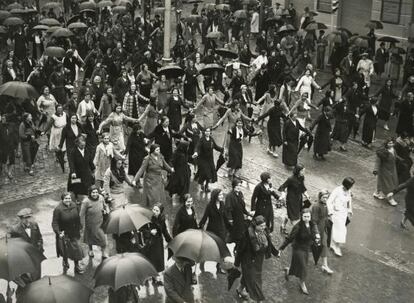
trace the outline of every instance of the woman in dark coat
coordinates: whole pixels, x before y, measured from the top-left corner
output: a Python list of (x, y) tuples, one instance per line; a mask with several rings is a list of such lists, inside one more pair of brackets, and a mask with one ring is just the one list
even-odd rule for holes
[(184, 124), (179, 133), (183, 139), (189, 142), (188, 153), (188, 161), (193, 164), (196, 168), (196, 160), (192, 157), (194, 153), (202, 135), (203, 129), (203, 128), (195, 119), (195, 118), (194, 114), (190, 113), (188, 113)]
[(373, 96), (376, 97), (380, 96), (378, 104), (378, 108), (379, 112), (378, 115), (378, 119), (385, 121), (384, 126), (383, 126), (385, 130), (389, 130), (388, 123), (392, 110), (392, 105), (393, 107), (394, 100), (398, 98), (394, 90), (392, 80), (388, 78), (385, 85)]
[(183, 200), (184, 204), (178, 211), (175, 218), (173, 228), (173, 237), (174, 237), (180, 233), (188, 229), (198, 229), (198, 226), (196, 218), (195, 210), (193, 206), (193, 199), (190, 194), (185, 194)]
[(290, 275), (294, 275), (300, 279), (300, 287), (303, 294), (309, 295), (305, 282), (307, 277), (307, 267), (309, 256), (309, 252), (313, 243), (320, 243), (320, 235), (316, 224), (311, 221), (311, 213), (310, 209), (304, 209), (301, 216), (301, 220), (297, 223), (296, 223), (291, 232), (279, 249), (280, 252), (284, 250), (288, 245), (292, 243), (292, 256), (290, 268), (285, 268), (285, 277), (287, 281)]
[(373, 140), (375, 135), (376, 130), (376, 126), (378, 118), (378, 109), (376, 105), (377, 100), (375, 98), (371, 98), (370, 100), (370, 104), (361, 110), (360, 114), (361, 118), (364, 114), (365, 116), (362, 129), (362, 145), (366, 147), (369, 147)]
[[(241, 264), (242, 276), (239, 288), (236, 291), (239, 298), (243, 300), (248, 300), (247, 294), (248, 292), (249, 297), (256, 302), (263, 302), (265, 299), (262, 288), (262, 270), (264, 259), (270, 258), (271, 254), (277, 256), (278, 252), (274, 247), (271, 241), (271, 237), (266, 229), (266, 219), (260, 215), (255, 217), (245, 233), (236, 255), (235, 265)], [(246, 289), (247, 293), (243, 290)]]
[(196, 102), (197, 96), (197, 80), (198, 72), (194, 65), (194, 61), (193, 60), (189, 60), (188, 62), (188, 66), (185, 71), (184, 78), (183, 76), (184, 88), (184, 99), (192, 102)]
[(281, 104), (281, 100), (274, 100), (274, 106), (269, 109), (268, 111), (257, 118), (257, 122), (261, 121), (267, 117), (269, 118), (267, 125), (268, 138), (269, 142), (269, 149), (276, 157), (275, 151), (276, 147), (280, 147), (283, 143), (282, 135), (281, 131), (282, 129), (281, 122), (281, 118), (285, 118), (284, 109)]
[(173, 88), (172, 92), (172, 96), (167, 100), (167, 103), (165, 109), (164, 109), (167, 115), (167, 116), (170, 120), (170, 126), (174, 131), (178, 132), (180, 128), (182, 121), (182, 107), (190, 108), (189, 107), (186, 103), (185, 103), (179, 95), (179, 89), (177, 88)]
[(292, 176), (290, 176), (277, 190), (281, 192), (287, 190), (286, 199), (287, 215), (281, 228), (281, 232), (284, 233), (286, 232), (286, 226), (288, 222), (288, 218), (294, 226), (299, 220), (300, 218), (300, 213), (303, 207), (303, 196), (307, 196), (307, 190), (304, 183), (304, 175), (305, 169), (303, 165), (299, 164), (294, 167)]
[(255, 188), (252, 195), (251, 200), (251, 210), (255, 212), (253, 217), (256, 217), (260, 215), (264, 217), (266, 222), (266, 226), (269, 232), (273, 232), (274, 222), (274, 216), (273, 207), (271, 199), (271, 195), (278, 200), (280, 198), (272, 188), (272, 184), (270, 182), (270, 174), (264, 171), (260, 176), (261, 181)]
[[(59, 148), (62, 150), (66, 150), (69, 158), (69, 154), (76, 148), (75, 142), (77, 137), (78, 137), (84, 132), (82, 126), (77, 121), (77, 117), (76, 113), (72, 113), (70, 116), (70, 123), (67, 124), (62, 130), (61, 139), (59, 144)], [(63, 148), (63, 147), (65, 143), (65, 148)]]
[[(153, 215), (151, 218), (151, 222), (146, 226), (144, 234), (145, 240), (145, 245), (143, 249), (143, 253), (154, 266), (158, 273), (165, 271), (164, 244), (164, 239), (168, 244), (172, 239), (168, 231), (166, 223), (166, 218), (164, 212), (164, 206), (160, 203), (155, 203), (152, 209)], [(162, 286), (163, 283), (158, 275), (157, 277), (153, 277), (153, 282), (158, 286)]]
[[(226, 240), (226, 232), (229, 227), (229, 223), (225, 214), (224, 203), (224, 195), (221, 189), (214, 189), (211, 194), (210, 202), (206, 206), (203, 216), (199, 223), (199, 228), (204, 230), (204, 226), (208, 219), (206, 230), (213, 233), (219, 237), (224, 241)], [(216, 267), (217, 269), (217, 273), (225, 273), (220, 267), (220, 263), (217, 263)]]
[(407, 94), (406, 99), (399, 104), (398, 103), (398, 107), (397, 111), (399, 112), (397, 125), (396, 130), (397, 135), (402, 135), (406, 134), (411, 137), (414, 133), (413, 128), (414, 100), (414, 93), (410, 92), (408, 93)]
[(160, 146), (161, 153), (168, 164), (171, 159), (173, 151), (172, 142), (172, 137), (176, 135), (170, 126), (170, 120), (166, 115), (161, 118), (160, 124), (158, 124), (152, 133), (148, 135), (148, 139), (154, 139), (154, 142)]
[(215, 183), (217, 180), (217, 174), (214, 159), (213, 150), (215, 149), (221, 153), (225, 152), (223, 148), (218, 146), (215, 141), (211, 136), (211, 128), (205, 129), (203, 137), (199, 141), (196, 147), (196, 151), (193, 156), (193, 158), (197, 158), (198, 172), (197, 170), (196, 178), (201, 187), (201, 190), (207, 192), (209, 191), (208, 184), (211, 183)]
[(66, 96), (65, 87), (66, 81), (64, 73), (62, 64), (58, 64), (56, 67), (55, 71), (51, 74), (49, 80), (51, 88), (52, 88), (51, 93), (56, 99), (58, 103), (62, 104), (62, 105), (66, 104)]
[(285, 121), (283, 131), (283, 137), (284, 143), (283, 141), (282, 161), (286, 166), (291, 167), (297, 165), (299, 142), (299, 135), (300, 131), (308, 133), (309, 131), (302, 126), (296, 119), (296, 113), (291, 113), (290, 118)]
[(99, 139), (98, 137), (97, 130), (99, 129), (99, 125), (95, 119), (94, 113), (90, 113), (87, 115), (87, 119), (83, 129), (86, 135), (86, 147), (91, 153), (94, 158), (96, 150), (96, 149), (99, 143)]
[(330, 121), (331, 119), (331, 106), (326, 106), (328, 107), (323, 107), (322, 112), (316, 120), (312, 124), (310, 127), (311, 132), (316, 127), (314, 143), (314, 159), (319, 160), (317, 159), (325, 160), (324, 155), (328, 154), (329, 151), (331, 151), (331, 139), (330, 141), (331, 125)]
[(145, 148), (146, 144), (145, 141), (145, 137), (140, 124), (135, 124), (131, 133), (128, 139), (127, 145), (126, 147), (125, 154), (128, 155), (128, 174), (135, 176), (142, 164), (143, 160), (147, 155), (147, 152)]
[(388, 194), (388, 198), (392, 198), (393, 196), (394, 195), (404, 189), (406, 189), (405, 202), (405, 207), (406, 209), (403, 218), (401, 222), (401, 227), (405, 229), (406, 229), (406, 225), (407, 219), (414, 227), (414, 177), (411, 177), (409, 180), (404, 183), (400, 184), (392, 193)]
[(410, 155), (411, 154), (410, 143), (409, 138), (400, 136), (396, 139), (394, 148), (396, 153), (397, 158), (396, 169), (397, 167), (398, 180), (399, 184), (406, 182), (411, 176), (411, 173), (410, 173), (413, 162)]
[(335, 140), (339, 141), (341, 145), (340, 148), (341, 151), (345, 151), (347, 150), (345, 146), (347, 142), (352, 126), (349, 121), (354, 119), (350, 119), (350, 115), (354, 115), (349, 111), (348, 101), (343, 101), (338, 103), (333, 106), (333, 110), (335, 119), (335, 122), (331, 137)]
[(328, 231), (327, 229), (329, 225), (329, 221), (328, 210), (326, 204), (329, 194), (328, 190), (321, 190), (318, 195), (318, 202), (312, 205), (311, 212), (311, 216), (312, 220), (317, 226), (320, 233), (320, 244), (322, 247), (321, 254), (320, 256), (322, 260), (322, 265), (321, 267), (322, 271), (328, 274), (333, 274), (333, 271), (329, 268), (327, 259), (329, 247), (327, 240), (328, 240)]
[(188, 162), (188, 148), (189, 144), (185, 141), (181, 141), (178, 145), (177, 149), (174, 154), (172, 158), (172, 165), (174, 169), (174, 173), (170, 176), (168, 186), (167, 184), (166, 190), (169, 192), (170, 196), (177, 194), (182, 198), (186, 194), (189, 192), (190, 185), (191, 171)]
[[(76, 204), (72, 201), (70, 193), (64, 193), (61, 197), (61, 201), (54, 211), (53, 214), (52, 228), (56, 236), (56, 243), (57, 255), (63, 257), (63, 267), (65, 274), (69, 267), (68, 258), (74, 261), (75, 269), (74, 268), (76, 274), (82, 274), (83, 270), (79, 265), (79, 261), (83, 259), (84, 255), (80, 242), (81, 235), (80, 234), (81, 227), (80, 218)], [(71, 249), (67, 250), (70, 245)]]

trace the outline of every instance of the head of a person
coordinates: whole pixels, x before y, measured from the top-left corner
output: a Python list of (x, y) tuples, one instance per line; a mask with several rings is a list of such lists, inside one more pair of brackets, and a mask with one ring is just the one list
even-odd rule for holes
[(234, 178), (232, 181), (232, 187), (233, 191), (240, 192), (241, 190), (240, 183), (241, 185), (241, 180), (237, 179), (239, 178)]
[(155, 217), (159, 217), (159, 216), (163, 215), (164, 209), (164, 207), (162, 203), (158, 202), (154, 204), (152, 208), (152, 212)]
[(48, 96), (50, 92), (49, 87), (48, 86), (44, 86), (42, 89), (42, 93), (44, 96)]
[(159, 155), (161, 151), (160, 148), (161, 147), (157, 144), (152, 144), (150, 147), (150, 154)]
[(301, 98), (303, 101), (308, 99), (309, 98), (309, 94), (306, 92), (305, 92), (301, 94)]
[(318, 201), (325, 204), (327, 200), (328, 199), (330, 194), (328, 190), (326, 189), (321, 190), (318, 194)]
[(142, 131), (142, 127), (140, 123), (135, 123), (132, 128), (132, 132), (131, 135), (135, 135), (136, 136)]
[(387, 79), (386, 82), (386, 86), (388, 87), (392, 87), (393, 83), (392, 79)]
[(208, 93), (209, 95), (213, 95), (214, 91), (213, 87), (210, 86), (208, 89)]
[(305, 75), (307, 76), (311, 76), (311, 70), (310, 69), (306, 69), (305, 71)]
[(77, 137), (75, 141), (76, 146), (80, 149), (82, 150), (84, 149), (86, 145), (86, 141), (85, 139), (82, 135), (78, 137)]
[(177, 87), (174, 87), (172, 91), (172, 95), (175, 97), (178, 97), (179, 93), (179, 91)]
[(305, 172), (305, 168), (302, 164), (298, 164), (294, 167), (293, 171), (293, 175), (299, 177), (303, 177)]
[(9, 67), (9, 69), (13, 67), (13, 61), (11, 60), (7, 60), (6, 63), (8, 69)]
[(230, 106), (233, 111), (237, 111), (240, 107), (240, 103), (237, 99), (233, 101)]
[(187, 208), (191, 208), (193, 205), (193, 199), (191, 195), (187, 193), (183, 196), (184, 206)]
[(269, 184), (271, 179), (270, 173), (266, 172), (264, 172), (260, 174), (260, 179), (262, 183)]
[(29, 113), (24, 113), (23, 116), (23, 121), (27, 122), (31, 122), (32, 120), (32, 115)]
[(334, 70), (335, 76), (340, 76), (341, 74), (341, 70), (339, 68), (335, 68), (335, 72)]
[(72, 201), (72, 198), (71, 193), (67, 192), (66, 192), (61, 195), (61, 200), (64, 205), (69, 206)]
[(238, 128), (242, 128), (243, 126), (243, 120), (240, 118), (238, 118), (235, 122), (236, 127)]
[(57, 104), (56, 107), (56, 113), (57, 115), (61, 115), (63, 112), (63, 105), (61, 104)]
[(217, 188), (212, 190), (211, 195), (210, 201), (211, 203), (224, 202), (224, 195), (221, 189)]
[(33, 214), (31, 209), (29, 208), (25, 208), (21, 210), (20, 210), (17, 215), (21, 223), (24, 227), (28, 227), (32, 221), (32, 218)]
[(386, 149), (390, 149), (394, 147), (395, 143), (395, 140), (392, 138), (390, 138), (386, 140), (385, 139), (384, 146)]
[(342, 183), (343, 188), (347, 191), (351, 189), (353, 186), (355, 182), (355, 180), (351, 177), (348, 177), (344, 178), (344, 179)]
[(256, 231), (259, 232), (264, 232), (266, 228), (266, 222), (265, 218), (261, 215), (254, 217), (252, 222), (254, 226)]
[(412, 102), (413, 100), (414, 102), (414, 93), (410, 92), (408, 94), (407, 92), (407, 97), (408, 101)]
[(163, 127), (167, 127), (169, 126), (169, 122), (170, 122), (168, 117), (166, 116), (162, 116), (161, 121), (162, 128)]
[(89, 90), (85, 92), (84, 99), (85, 102), (88, 103), (91, 101), (91, 95), (89, 91)]
[(309, 208), (304, 208), (301, 213), (301, 221), (305, 223), (305, 224), (310, 222), (311, 220), (311, 209)]
[(97, 186), (93, 185), (89, 188), (88, 193), (89, 200), (90, 199), (94, 201), (98, 200), (99, 198), (99, 191)]
[(70, 117), (70, 121), (72, 125), (75, 125), (77, 122), (77, 115), (76, 114), (72, 114)]
[(146, 72), (147, 70), (148, 72), (148, 65), (145, 63), (143, 63), (142, 66), (142, 70)]
[(211, 128), (207, 127), (208, 128), (205, 128), (204, 132), (204, 136), (208, 138), (210, 137), (211, 133)]
[[(119, 103), (117, 103), (114, 107), (114, 112), (117, 112), (115, 113), (120, 114), (122, 111), (122, 105)], [(131, 96), (130, 96), (131, 98), (133, 97)]]

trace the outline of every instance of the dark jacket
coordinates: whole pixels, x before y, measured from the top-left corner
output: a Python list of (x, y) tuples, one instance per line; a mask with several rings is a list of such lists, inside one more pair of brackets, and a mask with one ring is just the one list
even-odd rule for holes
[(203, 228), (208, 218), (208, 222), (206, 230), (211, 232), (215, 234), (221, 238), (221, 239), (225, 240), (227, 228), (231, 227), (230, 226), (225, 214), (224, 203), (220, 202), (220, 209), (217, 209), (216, 202), (210, 202), (206, 207), (202, 218), (199, 224), (200, 229), (204, 229)]
[(43, 252), (44, 251), (43, 246), (43, 239), (38, 224), (34, 222), (30, 222), (29, 224), (30, 232), (30, 236), (26, 233), (25, 228), (22, 224), (22, 223), (15, 225), (10, 228), (9, 233), (11, 238), (20, 238), (36, 247), (39, 251)]
[(245, 214), (246, 216), (250, 215), (246, 208), (246, 206), (243, 195), (241, 192), (230, 191), (232, 192), (228, 193), (225, 199), (225, 207), (226, 215), (227, 219), (231, 222), (232, 221), (230, 230), (231, 240), (233, 241), (237, 241), (243, 238), (245, 232), (247, 227), (245, 221)]
[[(77, 137), (74, 133), (71, 127), (71, 125), (69, 122), (62, 130), (60, 143), (59, 144), (60, 149), (66, 141), (66, 150), (69, 151), (75, 148), (75, 141)], [(77, 122), (78, 130), (78, 137), (83, 131), (83, 130), (82, 126), (78, 123)]]
[(277, 199), (280, 197), (274, 191), (266, 189), (266, 188), (263, 182), (262, 182), (255, 186), (251, 199), (251, 210), (255, 212), (254, 217), (261, 215), (266, 219), (266, 225), (270, 232), (274, 231), (273, 230), (274, 222), (273, 223), (274, 217), (273, 208), (271, 199), (271, 195)]
[(278, 248), (283, 251), (291, 242), (293, 250), (300, 250), (309, 251), (311, 246), (313, 243), (317, 234), (319, 234), (318, 227), (317, 229), (317, 224), (311, 221), (309, 222), (310, 226), (310, 230), (307, 229), (302, 221), (299, 221), (293, 228), (290, 234), (286, 238), (282, 245)]
[(175, 264), (170, 267), (164, 272), (164, 286), (166, 294), (166, 303), (194, 303), (194, 295), (192, 291), (191, 281), (192, 273), (190, 266), (185, 266), (182, 271), (179, 270), (176, 264)]
[(72, 152), (68, 154), (68, 159), (70, 171), (69, 179), (74, 172), (77, 178), (81, 178), (81, 183), (73, 184), (71, 186), (71, 178), (69, 182), (68, 190), (76, 193), (77, 194), (87, 194), (88, 188), (94, 184), (94, 180), (93, 171), (95, 170), (95, 166), (93, 163), (93, 158), (91, 153), (86, 147), (84, 153), (83, 157), (78, 148), (74, 148)]
[(196, 222), (195, 211), (193, 207), (192, 210), (192, 215), (188, 215), (185, 205), (183, 205), (178, 211), (175, 218), (173, 229), (173, 236), (175, 236), (184, 231), (188, 229), (197, 229), (198, 227), (197, 220)]

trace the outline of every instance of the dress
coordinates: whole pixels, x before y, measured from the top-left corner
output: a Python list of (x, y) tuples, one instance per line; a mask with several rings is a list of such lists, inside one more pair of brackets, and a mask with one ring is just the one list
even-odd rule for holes
[(407, 219), (414, 225), (414, 177), (412, 177), (404, 183), (400, 184), (393, 192), (395, 194), (404, 189), (406, 189), (405, 201), (405, 205), (406, 209), (404, 214)]
[(169, 179), (169, 182), (166, 188), (170, 195), (177, 194), (181, 196), (185, 194), (189, 193), (190, 184), (191, 172), (190, 168), (188, 164), (188, 154), (177, 150), (172, 158), (172, 163), (174, 170), (174, 172)]
[(164, 182), (162, 172), (164, 169), (171, 173), (171, 167), (167, 164), (162, 155), (154, 156), (156, 155), (149, 155), (145, 157), (140, 169), (137, 173), (135, 177), (136, 181), (143, 176), (144, 198), (146, 200), (146, 204), (148, 205), (159, 202), (160, 203), (165, 203), (166, 199), (164, 187)]
[(182, 106), (187, 107), (184, 102), (181, 98), (177, 96), (177, 97), (172, 96), (168, 99), (166, 109), (167, 107), (167, 115), (170, 121), (170, 126), (172, 130), (178, 131), (180, 128), (182, 121)]
[(213, 151), (214, 149), (222, 153), (223, 153), (224, 149), (216, 144), (214, 139), (211, 136), (208, 140), (203, 136), (199, 141), (196, 147), (196, 151), (198, 155), (197, 161), (198, 167), (197, 175), (196, 176), (198, 180), (199, 184), (203, 184), (205, 180), (206, 181), (213, 183), (217, 181), (217, 174), (215, 165), (214, 160), (214, 156)]
[(299, 91), (301, 96), (302, 95), (305, 93), (308, 93), (308, 99), (309, 101), (312, 100), (312, 86), (317, 86), (317, 85), (313, 77), (305, 75), (301, 77), (296, 87), (295, 91)]
[(203, 105), (201, 113), (202, 113), (202, 123), (201, 123), (204, 128), (212, 127), (214, 124), (215, 105), (217, 96), (214, 94), (211, 95), (208, 94), (204, 95), (201, 101), (202, 105)]
[(229, 132), (230, 138), (228, 151), (229, 157), (227, 164), (227, 167), (233, 169), (242, 169), (243, 152), (243, 148), (242, 143), (243, 139), (249, 135), (249, 134), (248, 130), (244, 128), (240, 129), (236, 128), (238, 127), (233, 127)]
[(328, 214), (332, 216), (332, 229), (331, 240), (337, 243), (345, 243), (347, 231), (346, 224), (348, 212), (352, 212), (352, 194), (350, 190), (346, 191), (342, 185), (335, 188), (331, 193), (327, 201)]
[(271, 107), (268, 111), (261, 113), (261, 115), (257, 118), (257, 122), (258, 121), (262, 120), (269, 116), (269, 119), (267, 125), (268, 138), (269, 142), (269, 146), (275, 147), (273, 146), (275, 146), (279, 147), (283, 142), (281, 130), (282, 129), (281, 122), (281, 118), (285, 117), (282, 106), (280, 105), (279, 105)]
[(110, 131), (109, 129), (110, 136), (110, 140), (113, 142), (118, 141), (117, 145), (121, 151), (125, 150), (124, 135), (123, 126), (124, 122), (130, 120), (129, 117), (126, 116), (122, 113), (118, 114), (114, 112), (109, 115), (109, 116), (106, 121), (110, 122)]
[(188, 67), (185, 71), (184, 92), (184, 98), (189, 101), (195, 102), (197, 98), (197, 76), (198, 72), (196, 68), (194, 67), (192, 68)]
[(377, 192), (381, 192), (386, 195), (391, 192), (397, 187), (399, 183), (398, 181), (398, 177), (396, 165), (396, 151), (394, 150), (390, 151), (383, 148), (378, 150), (376, 154), (375, 170), (377, 173)]
[(142, 164), (143, 159), (147, 156), (147, 152), (145, 146), (144, 135), (141, 133), (138, 135), (131, 134), (128, 140), (125, 152), (126, 155), (128, 155), (128, 174), (135, 176)]
[(299, 136), (300, 130), (308, 132), (303, 128), (299, 122), (288, 119), (284, 124), (283, 135), (283, 139), (285, 143), (283, 146), (282, 157), (282, 161), (285, 165), (289, 166), (293, 166), (297, 164), (298, 155), (299, 141)]
[(322, 247), (322, 249), (320, 257), (327, 257), (328, 255), (328, 249), (329, 249), (327, 241), (328, 237), (327, 232), (328, 222), (329, 220), (327, 207), (325, 203), (319, 202), (314, 204), (313, 203), (311, 210), (311, 217), (313, 222), (317, 225), (319, 233), (320, 233), (320, 243)]
[[(66, 126), (67, 122), (67, 117), (65, 112), (63, 112), (63, 114), (59, 116), (55, 114), (52, 115), (53, 123), (50, 134), (49, 146), (49, 150), (54, 151), (58, 149), (60, 143), (62, 131), (65, 126)], [(66, 146), (64, 145), (62, 149), (64, 151), (66, 150)]]
[(331, 151), (331, 142), (330, 138), (331, 126), (330, 120), (325, 114), (321, 114), (313, 123), (310, 128), (311, 132), (312, 131), (316, 125), (316, 127), (314, 143), (314, 148), (313, 148), (315, 156), (316, 155), (324, 155)]
[(99, 181), (103, 181), (106, 170), (110, 167), (111, 161), (111, 160), (114, 156), (114, 147), (112, 143), (110, 142), (106, 145), (102, 142), (97, 146), (95, 156), (93, 161), (96, 168), (95, 173), (95, 179)]
[(306, 191), (306, 188), (304, 184), (304, 179), (301, 179), (296, 176), (290, 176), (279, 188), (278, 190), (281, 191), (287, 190), (286, 202), (288, 218), (292, 221), (300, 220), (300, 214), (303, 207), (303, 195)]
[(374, 105), (370, 105), (364, 108), (361, 112), (361, 116), (365, 114), (365, 118), (363, 123), (362, 132), (362, 141), (367, 144), (371, 144), (373, 140), (375, 135), (376, 130), (376, 126), (378, 118), (378, 108)]
[(170, 86), (168, 82), (163, 82), (159, 81), (156, 85), (157, 93), (158, 94), (157, 107), (158, 109), (163, 110), (165, 107), (167, 103), (168, 97), (168, 92), (170, 88)]
[(271, 196), (273, 196), (277, 199), (280, 197), (273, 191), (271, 191), (269, 185), (266, 184), (262, 182), (255, 186), (251, 199), (251, 210), (255, 212), (254, 217), (261, 215), (265, 218), (267, 227), (270, 232), (274, 231), (273, 230), (274, 224), (274, 214)]
[(178, 211), (175, 218), (173, 228), (173, 237), (174, 237), (180, 233), (183, 232), (188, 229), (197, 229), (198, 225), (196, 219), (195, 211), (193, 207), (191, 207), (192, 212), (190, 216), (186, 209), (186, 205), (183, 205)]
[(105, 202), (103, 197), (100, 194), (99, 197), (95, 202), (89, 198), (85, 199), (82, 203), (80, 212), (81, 224), (84, 228), (84, 242), (89, 245), (96, 245), (101, 247), (105, 247), (107, 243), (106, 236), (102, 228), (103, 220), (103, 214), (105, 207)]
[(147, 112), (146, 116), (146, 120), (144, 126), (144, 134), (147, 135), (153, 132), (158, 123), (158, 113), (156, 109), (151, 105), (148, 105), (146, 111)]
[(202, 218), (199, 223), (200, 229), (203, 229), (205, 224), (208, 219), (206, 230), (213, 233), (219, 237), (225, 242), (227, 228), (229, 228), (229, 224), (227, 218), (225, 214), (225, 208), (223, 202), (219, 202), (219, 208), (217, 207), (216, 202), (206, 204), (207, 205), (205, 209), (204, 214)]

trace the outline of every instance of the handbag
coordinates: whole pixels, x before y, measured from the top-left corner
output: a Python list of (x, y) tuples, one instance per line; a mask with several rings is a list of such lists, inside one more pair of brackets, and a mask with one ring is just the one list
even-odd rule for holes
[(82, 260), (85, 256), (85, 253), (82, 247), (77, 239), (70, 239), (65, 236), (63, 238), (59, 238), (58, 243), (60, 251), (62, 255), (63, 256), (74, 261), (78, 261)]

